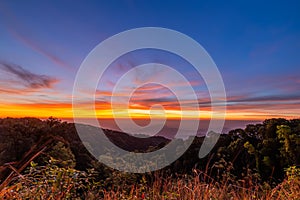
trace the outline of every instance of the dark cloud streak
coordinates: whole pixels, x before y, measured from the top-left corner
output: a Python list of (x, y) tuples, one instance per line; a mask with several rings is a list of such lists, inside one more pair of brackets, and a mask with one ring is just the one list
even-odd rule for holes
[(10, 74), (15, 76), (26, 88), (35, 89), (48, 88), (52, 88), (54, 83), (58, 82), (58, 79), (44, 75), (41, 75), (35, 74), (25, 69), (20, 66), (12, 64), (4, 63), (0, 63), (0, 69)]
[(251, 97), (239, 98), (231, 97), (227, 102), (235, 103), (250, 102), (264, 102), (268, 101), (272, 102), (283, 101), (290, 101), (295, 100), (300, 102), (300, 94), (289, 94), (287, 95), (280, 95), (274, 96), (276, 95), (264, 96)]

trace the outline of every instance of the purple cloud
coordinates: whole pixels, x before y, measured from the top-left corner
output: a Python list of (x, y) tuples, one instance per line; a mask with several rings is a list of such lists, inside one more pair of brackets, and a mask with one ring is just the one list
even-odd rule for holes
[(12, 76), (8, 79), (4, 80), (9, 82), (7, 82), (7, 87), (3, 89), (0, 90), (3, 91), (11, 91), (12, 86), (10, 86), (10, 83), (15, 84), (21, 84), (18, 86), (26, 87), (24, 88), (31, 89), (35, 89), (48, 88), (52, 88), (54, 83), (58, 82), (58, 79), (44, 75), (35, 74), (17, 65), (5, 63), (0, 63), (0, 70), (7, 73), (11, 75)]

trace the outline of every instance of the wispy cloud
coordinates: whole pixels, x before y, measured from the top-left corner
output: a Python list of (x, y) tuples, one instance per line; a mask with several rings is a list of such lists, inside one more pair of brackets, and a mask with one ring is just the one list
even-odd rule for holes
[(6, 92), (10, 93), (14, 92), (19, 93), (18, 89), (26, 89), (22, 91), (32, 92), (36, 90), (42, 89), (45, 88), (52, 88), (54, 84), (58, 82), (58, 79), (45, 75), (41, 75), (33, 73), (29, 71), (18, 65), (6, 63), (2, 62), (1, 64), (0, 62), (0, 69), (2, 72), (2, 76), (0, 76), (0, 91), (2, 92)]
[(57, 65), (61, 66), (69, 70), (72, 70), (72, 67), (60, 58), (52, 53), (51, 53), (43, 48), (38, 44), (32, 40), (25, 36), (20, 34), (16, 31), (12, 29), (9, 29), (9, 31), (14, 38), (21, 42), (25, 45), (33, 50), (38, 53), (44, 56)]
[(237, 96), (229, 97), (227, 100), (227, 102), (232, 103), (251, 102), (271, 102), (288, 101), (299, 101), (300, 103), (300, 94), (290, 94), (286, 95), (277, 95), (259, 96)]
[(16, 40), (20, 42), (27, 47), (38, 53), (42, 55), (58, 66), (63, 67), (69, 70), (73, 70), (73, 67), (68, 64), (68, 63), (58, 56), (46, 49), (45, 46), (40, 44), (35, 40), (27, 36), (30, 34), (23, 34), (27, 32), (28, 32), (28, 28), (22, 24), (19, 18), (17, 18), (15, 14), (11, 11), (9, 7), (4, 4), (1, 4), (0, 9), (0, 14), (5, 20), (4, 26), (7, 30), (10, 35)]

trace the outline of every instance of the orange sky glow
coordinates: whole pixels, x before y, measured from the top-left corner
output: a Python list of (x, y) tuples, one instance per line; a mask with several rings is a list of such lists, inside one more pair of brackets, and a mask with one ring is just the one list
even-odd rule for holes
[[(138, 107), (123, 108), (119, 108), (115, 110), (113, 116), (113, 111), (109, 105), (96, 105), (96, 114), (97, 118), (101, 119), (118, 118), (126, 118), (147, 119), (151, 116), (158, 119), (160, 118), (177, 119), (183, 118), (184, 119), (210, 119), (212, 114), (210, 108), (202, 108), (198, 111), (190, 110), (181, 110), (177, 108), (168, 108), (163, 111), (159, 109), (147, 109)], [(66, 118), (73, 118), (72, 104), (64, 103), (66, 104), (47, 104), (37, 103), (35, 104), (10, 104), (0, 105), (0, 118), (11, 117), (30, 117), (47, 118), (51, 116), (63, 119)], [(285, 110), (286, 114), (275, 111), (270, 110), (269, 114), (264, 112), (266, 111), (261, 111), (253, 109), (249, 111), (249, 108), (242, 109), (236, 109), (232, 107), (227, 108), (226, 119), (229, 120), (263, 120), (267, 118), (280, 117), (288, 118), (289, 119), (298, 117), (292, 114), (289, 114), (289, 110)], [(85, 110), (83, 105), (83, 109), (80, 112), (82, 118), (89, 118), (93, 115), (89, 111)], [(290, 112), (295, 112), (294, 108), (291, 108)]]
[[(215, 3), (191, 5), (165, 1), (160, 1), (159, 5), (155, 3), (151, 6), (139, 4), (133, 5), (93, 3), (87, 4), (68, 3), (64, 5), (50, 5), (37, 1), (34, 7), (27, 3), (23, 4), (12, 1), (0, 4), (0, 118), (13, 117), (26, 117), (72, 119), (74, 115), (72, 103), (74, 99), (80, 105), (76, 109), (78, 117), (90, 119), (94, 116), (100, 119), (122, 118), (145, 119), (219, 119), (223, 115), (210, 107), (212, 101), (222, 108), (226, 108), (226, 120), (254, 120), (261, 121), (271, 118), (282, 118), (291, 119), (300, 118), (300, 44), (299, 30), (300, 19), (298, 6), (290, 6), (293, 4), (260, 3), (262, 10), (253, 5), (223, 4), (224, 10), (215, 7)], [(87, 59), (99, 44), (118, 33), (135, 28), (150, 26), (172, 29), (189, 37), (203, 48), (217, 67), (224, 84), (221, 93), (216, 83), (216, 74), (204, 80), (204, 74), (200, 74), (189, 60), (171, 51), (153, 48), (139, 48), (117, 56), (107, 64), (100, 55), (94, 60)], [(105, 46), (107, 54), (123, 51), (123, 45), (127, 47), (137, 43), (136, 40), (127, 40), (119, 44)], [(173, 38), (146, 35), (146, 39), (162, 44)], [(201, 54), (191, 47), (181, 52), (189, 52), (192, 58), (202, 60)], [(183, 48), (185, 43), (177, 39), (170, 42), (171, 46)], [(90, 60), (91, 68), (85, 72), (81, 68), (86, 60)], [(81, 96), (74, 98), (74, 92), (79, 85)], [(83, 73), (85, 78), (77, 85), (78, 75)], [(223, 102), (225, 96), (219, 94), (226, 91), (226, 103)], [(173, 70), (168, 70), (160, 65), (169, 66)], [(208, 68), (206, 62), (199, 67)], [(90, 103), (95, 104), (95, 109), (91, 109)], [(100, 75), (95, 82), (91, 78)], [(110, 106), (113, 100), (117, 107)], [(138, 66), (152, 64), (144, 68)], [(164, 8), (171, 12), (163, 12)], [(217, 102), (213, 96), (217, 97)]]

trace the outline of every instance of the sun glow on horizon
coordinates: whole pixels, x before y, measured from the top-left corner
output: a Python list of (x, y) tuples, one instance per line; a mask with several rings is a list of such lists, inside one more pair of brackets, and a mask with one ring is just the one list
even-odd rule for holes
[[(181, 110), (177, 108), (170, 109), (170, 108), (162, 110), (160, 109), (153, 109), (151, 110), (143, 108), (144, 109), (138, 108), (118, 109), (113, 111), (110, 107), (103, 107), (100, 109), (96, 109), (96, 111), (89, 111), (83, 107), (79, 112), (80, 114), (79, 118), (90, 118), (94, 116), (99, 119), (127, 118), (138, 119), (151, 119), (149, 118), (158, 119), (210, 119), (219, 119), (217, 113), (213, 114), (211, 110), (207, 108), (197, 111), (189, 109), (190, 110)], [(59, 118), (73, 118), (72, 104), (12, 104), (0, 105), (0, 118), (11, 117), (28, 117), (47, 118), (51, 116)], [(228, 120), (263, 120), (267, 118), (276, 118), (281, 117), (289, 119), (296, 118), (300, 117), (292, 113), (280, 114), (276, 113), (276, 111), (268, 113), (253, 111), (237, 110), (228, 108), (225, 119)]]

